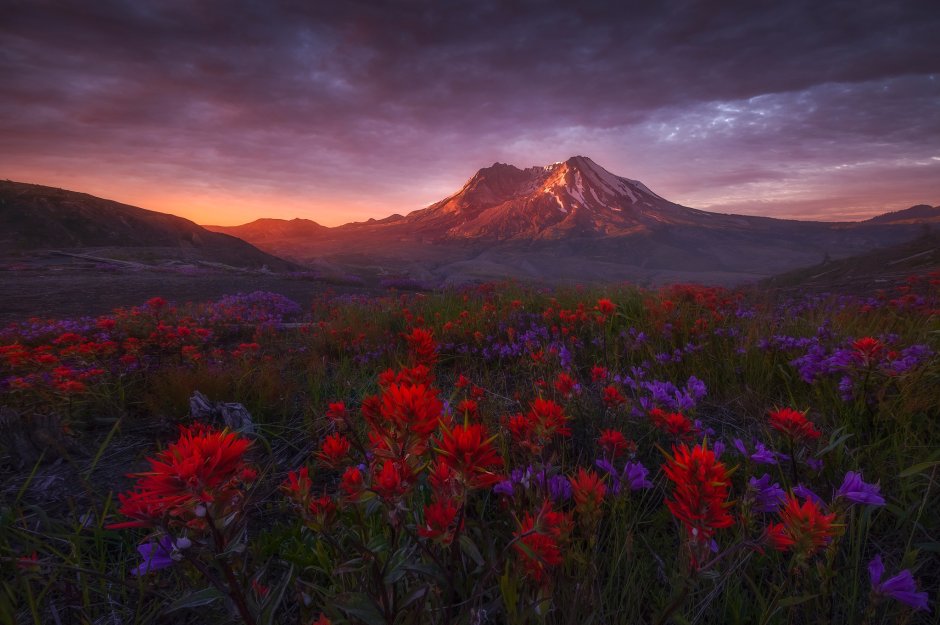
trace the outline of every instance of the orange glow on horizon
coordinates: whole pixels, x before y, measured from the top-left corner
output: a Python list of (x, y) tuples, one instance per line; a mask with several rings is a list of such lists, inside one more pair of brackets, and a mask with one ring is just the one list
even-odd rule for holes
[(298, 218), (311, 220), (325, 226), (333, 227), (352, 222), (384, 218), (397, 211), (381, 207), (340, 199), (334, 201), (312, 200), (286, 194), (264, 194), (253, 192), (239, 194), (224, 188), (184, 189), (173, 191), (152, 188), (152, 184), (140, 184), (125, 180), (69, 175), (58, 177), (39, 175), (1, 176), (19, 182), (48, 186), (91, 195), (104, 199), (153, 211), (170, 214), (190, 220), (200, 225), (233, 226), (245, 224), (261, 218), (290, 219)]

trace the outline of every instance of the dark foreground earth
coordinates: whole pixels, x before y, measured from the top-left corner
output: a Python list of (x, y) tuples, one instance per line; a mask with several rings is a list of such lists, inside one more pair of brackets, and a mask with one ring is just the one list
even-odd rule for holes
[(348, 279), (331, 278), (301, 273), (294, 274), (251, 272), (225, 268), (148, 265), (129, 263), (125, 266), (109, 263), (100, 263), (81, 258), (47, 253), (0, 260), (0, 325), (32, 317), (56, 317), (95, 316), (107, 313), (116, 308), (137, 305), (156, 295), (175, 302), (203, 302), (216, 300), (223, 296), (240, 292), (266, 291), (282, 294), (307, 309), (314, 298), (328, 290), (335, 293), (370, 293), (377, 288)]

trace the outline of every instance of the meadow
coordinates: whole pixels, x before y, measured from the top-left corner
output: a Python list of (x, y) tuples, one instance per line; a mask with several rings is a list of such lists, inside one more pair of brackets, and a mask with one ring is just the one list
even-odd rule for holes
[[(378, 296), (323, 295), (308, 310), (273, 292), (233, 295), (208, 304), (170, 303), (160, 297), (95, 318), (25, 320), (0, 330), (0, 498), (0, 623), (266, 623), (312, 624), (918, 623), (936, 622), (940, 572), (940, 273), (912, 277), (879, 293), (790, 295), (679, 285), (653, 290), (623, 287), (542, 290), (509, 282), (418, 294), (393, 290)], [(237, 424), (191, 416), (190, 399), (197, 390), (214, 402), (240, 403), (252, 418)]]

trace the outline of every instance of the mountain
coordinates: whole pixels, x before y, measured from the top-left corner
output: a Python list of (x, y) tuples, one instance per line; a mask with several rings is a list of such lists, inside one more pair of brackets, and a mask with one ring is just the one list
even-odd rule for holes
[(551, 165), (521, 168), (499, 162), (480, 170), (453, 195), (410, 214), (328, 228), (311, 228), (300, 221), (273, 220), (216, 230), (242, 236), (266, 251), (311, 263), (330, 263), (380, 275), (404, 275), (433, 284), (509, 278), (546, 282), (597, 282), (625, 280), (648, 284), (682, 281), (729, 284), (751, 282), (829, 258), (841, 258), (906, 241), (919, 234), (924, 226), (907, 223), (851, 222), (815, 222), (713, 213), (679, 205), (660, 196), (639, 181), (612, 174), (586, 156), (576, 156)]
[(869, 219), (866, 223), (877, 224), (900, 224), (923, 223), (940, 223), (940, 206), (921, 205), (917, 205), (907, 209), (885, 213)]
[(124, 256), (214, 262), (238, 267), (259, 268), (266, 266), (272, 270), (292, 270), (297, 266), (260, 250), (243, 240), (226, 234), (211, 232), (190, 221), (173, 215), (147, 210), (81, 193), (51, 187), (0, 180), (0, 248), (11, 253), (54, 249), (76, 251), (103, 250), (122, 250)]
[(439, 239), (556, 240), (574, 237), (615, 237), (635, 234), (665, 225), (686, 225), (709, 221), (715, 215), (669, 202), (638, 181), (613, 175), (585, 156), (576, 156), (548, 166), (523, 169), (500, 163), (480, 170), (456, 194), (429, 207), (409, 214), (402, 220), (414, 230)]
[(940, 233), (928, 231), (921, 236), (899, 245), (882, 248), (840, 260), (830, 260), (808, 267), (802, 268), (772, 277), (761, 282), (759, 287), (786, 290), (868, 293), (902, 284), (905, 278), (912, 275), (925, 275), (940, 271)]
[(299, 239), (304, 240), (324, 234), (329, 228), (311, 220), (298, 218), (289, 220), (266, 218), (261, 218), (249, 223), (230, 227), (207, 225), (201, 226), (209, 231), (225, 233), (246, 240), (250, 240), (271, 245), (276, 245), (293, 240)]

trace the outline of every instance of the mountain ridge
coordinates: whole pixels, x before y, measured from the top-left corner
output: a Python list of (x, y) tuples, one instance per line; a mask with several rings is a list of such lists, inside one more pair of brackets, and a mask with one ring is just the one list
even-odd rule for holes
[(240, 267), (260, 268), (265, 266), (273, 270), (293, 270), (296, 265), (256, 248), (250, 243), (226, 233), (212, 232), (187, 219), (172, 214), (149, 210), (83, 193), (54, 187), (9, 181), (0, 181), (0, 247), (10, 252), (26, 252), (59, 248), (74, 250), (117, 248), (138, 251), (149, 250), (148, 255), (168, 255), (176, 259), (189, 259), (220, 263)]

